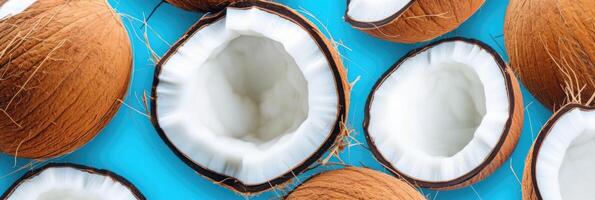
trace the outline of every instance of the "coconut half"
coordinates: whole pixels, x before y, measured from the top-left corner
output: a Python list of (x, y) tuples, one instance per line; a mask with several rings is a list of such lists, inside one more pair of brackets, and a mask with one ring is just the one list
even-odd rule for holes
[(411, 185), (404, 181), (381, 172), (366, 168), (356, 167), (347, 167), (345, 168), (321, 173), (312, 177), (303, 183), (290, 193), (285, 199), (289, 200), (336, 199), (346, 199), (385, 200), (425, 200), (425, 197)]
[(419, 186), (437, 189), (451, 189), (465, 186), (481, 180), (493, 172), (512, 152), (517, 142), (522, 126), (523, 115), (522, 98), (519, 86), (511, 71), (493, 49), (479, 41), (461, 38), (453, 38), (436, 42), (411, 52), (395, 64), (375, 85), (367, 103), (364, 127), (366, 138), (375, 157), (389, 170)]
[(341, 133), (348, 106), (348, 86), (345, 72), (336, 50), (317, 28), (299, 14), (279, 4), (264, 2), (243, 2), (229, 6), (225, 11), (205, 16), (167, 53), (157, 66), (153, 87), (152, 114), (157, 131), (176, 154), (199, 173), (218, 183), (243, 193), (260, 192), (283, 183), (297, 175), (318, 159), (336, 140)]
[(145, 198), (134, 185), (122, 177), (107, 170), (102, 170), (80, 165), (72, 164), (63, 164), (49, 164), (26, 174), (14, 183), (0, 198), (3, 200), (78, 200), (82, 199), (89, 200), (144, 200)]
[(595, 199), (595, 193), (592, 182), (595, 177), (593, 170), (595, 167), (595, 135), (595, 107), (576, 104), (570, 104), (563, 107), (550, 118), (544, 127), (540, 132), (532, 148), (527, 159), (523, 179), (523, 199), (542, 199), (546, 200), (563, 199), (571, 200), (576, 199)]
[(383, 39), (397, 42), (412, 43), (430, 40), (454, 30), (476, 12), (484, 2), (484, 0), (376, 0), (372, 1), (368, 0), (347, 0), (348, 4), (345, 16), (346, 21), (356, 28), (374, 36)]
[(116, 113), (127, 92), (131, 74), (132, 56), (129, 38), (119, 16), (105, 0), (10, 0), (4, 2), (0, 7), (3, 18), (0, 22), (0, 95), (0, 151), (14, 156), (38, 159), (52, 158), (73, 152), (88, 142), (102, 130)]

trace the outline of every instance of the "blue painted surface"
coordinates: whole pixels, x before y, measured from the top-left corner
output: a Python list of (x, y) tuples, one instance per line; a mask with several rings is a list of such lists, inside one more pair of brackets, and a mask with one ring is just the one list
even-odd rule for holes
[[(153, 55), (160, 56), (194, 23), (200, 18), (202, 14), (183, 11), (164, 3), (157, 8), (146, 26), (142, 25), (146, 18), (160, 2), (160, 0), (109, 0), (122, 17), (130, 35), (134, 51), (134, 72), (132, 84), (126, 102), (111, 123), (92, 141), (81, 149), (69, 155), (46, 162), (73, 162), (111, 170), (127, 178), (133, 183), (150, 199), (240, 199), (244, 198), (199, 176), (174, 155), (156, 134), (148, 118), (141, 113), (146, 111), (142, 99), (144, 93), (149, 94), (154, 70)], [(374, 83), (392, 64), (410, 50), (423, 44), (406, 45), (379, 40), (352, 28), (343, 21), (343, 14), (346, 6), (343, 0), (281, 0), (280, 2), (289, 6), (308, 16), (327, 36), (346, 45), (339, 49), (349, 72), (349, 81), (360, 79), (353, 89), (349, 122), (354, 129), (358, 141), (365, 142), (362, 131), (363, 114), (365, 101)], [(543, 124), (551, 114), (530, 95), (524, 88), (523, 93), (526, 108), (524, 128), (518, 146), (509, 160), (491, 176), (473, 186), (451, 191), (441, 191), (421, 190), (430, 199), (520, 199), (521, 191), (519, 179), (522, 175), (525, 157), (532, 142)], [(503, 23), (507, 0), (487, 0), (484, 6), (468, 21), (459, 28), (443, 37), (460, 36), (482, 40), (498, 51), (502, 56), (506, 58), (502, 36)], [(4, 191), (15, 180), (25, 172), (17, 169), (32, 161), (0, 155), (0, 191)], [(364, 146), (356, 145), (346, 149), (340, 156), (345, 162), (355, 165), (363, 165), (384, 171)], [(277, 197), (288, 191), (276, 190), (249, 198), (268, 199)], [(302, 180), (319, 171), (333, 169), (333, 166), (324, 166), (296, 178)]]

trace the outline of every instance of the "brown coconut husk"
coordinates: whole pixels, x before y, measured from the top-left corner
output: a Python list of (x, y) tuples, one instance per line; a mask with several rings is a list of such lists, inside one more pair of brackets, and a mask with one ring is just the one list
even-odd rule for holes
[[(593, 22), (595, 15), (595, 1), (589, 0), (511, 0), (506, 16), (505, 33), (506, 46), (512, 66), (524, 84), (539, 101), (552, 110), (559, 109), (562, 105), (574, 101), (581, 101), (586, 102), (595, 92), (595, 36), (595, 26)], [(590, 105), (595, 105), (592, 101)], [(566, 97), (575, 97), (570, 99)]]
[[(523, 100), (519, 84), (510, 67), (506, 65), (502, 59), (495, 50), (483, 43), (477, 40), (462, 38), (449, 38), (434, 42), (418, 49), (412, 51), (395, 63), (374, 86), (372, 94), (368, 98), (366, 105), (366, 110), (364, 124), (364, 132), (371, 151), (379, 162), (386, 168), (398, 177), (401, 177), (417, 186), (439, 190), (451, 190), (471, 185), (484, 179), (490, 175), (504, 163), (514, 150), (519, 139), (522, 129), (524, 117), (524, 113)], [(509, 117), (499, 141), (492, 151), (481, 164), (467, 174), (452, 180), (441, 182), (435, 182), (418, 180), (401, 172), (386, 159), (384, 157), (377, 148), (373, 139), (368, 133), (368, 128), (370, 115), (369, 111), (373, 98), (373, 93), (383, 82), (390, 75), (407, 59), (416, 55), (426, 50), (442, 43), (456, 41), (471, 43), (478, 46), (490, 53), (496, 61), (504, 78), (509, 102)]]
[(483, 4), (485, 0), (412, 0), (409, 4), (398, 12), (387, 18), (376, 22), (363, 22), (357, 21), (350, 17), (346, 11), (345, 19), (354, 27), (378, 38), (391, 41), (405, 43), (413, 43), (431, 40), (455, 29), (458, 27), (478, 10)]
[(583, 104), (575, 102), (576, 103), (571, 103), (564, 106), (551, 116), (549, 120), (547, 121), (537, 137), (530, 150), (525, 161), (525, 165), (523, 174), (522, 187), (522, 199), (527, 200), (538, 200), (542, 199), (539, 189), (537, 185), (536, 172), (536, 159), (539, 155), (539, 151), (545, 139), (560, 118), (569, 112), (575, 109), (588, 110), (595, 110), (595, 106), (586, 106)]
[[(278, 177), (265, 183), (253, 185), (246, 184), (235, 178), (214, 171), (192, 160), (177, 148), (169, 139), (160, 126), (158, 120), (157, 106), (159, 97), (155, 96), (150, 98), (151, 104), (151, 118), (157, 132), (173, 152), (188, 165), (204, 177), (219, 185), (245, 196), (255, 195), (267, 191), (285, 187), (289, 182), (309, 168), (313, 164), (320, 160), (327, 151), (331, 149), (334, 152), (339, 149), (344, 138), (348, 136), (350, 131), (346, 125), (346, 122), (349, 110), (350, 91), (351, 87), (347, 79), (347, 72), (341, 60), (341, 56), (332, 41), (326, 38), (322, 32), (309, 20), (294, 10), (290, 8), (280, 4), (267, 1), (241, 1), (227, 6), (236, 9), (246, 9), (257, 8), (291, 21), (300, 26), (309, 33), (312, 38), (318, 45), (328, 62), (334, 75), (338, 97), (338, 113), (337, 120), (332, 130), (322, 145), (309, 157), (297, 166)], [(159, 76), (163, 66), (176, 51), (180, 46), (184, 44), (199, 31), (203, 28), (223, 19), (226, 14), (226, 10), (224, 9), (218, 12), (207, 14), (193, 26), (190, 29), (163, 57), (159, 62), (156, 67), (152, 90), (154, 95), (159, 83)]]
[(120, 106), (118, 100), (124, 98), (130, 81), (132, 57), (128, 36), (118, 16), (104, 0), (48, 0), (37, 2), (21, 14), (0, 21), (0, 73), (1, 77), (0, 90), (0, 151), (19, 157), (39, 159), (52, 158), (72, 152), (88, 142), (108, 123)]
[(169, 3), (182, 9), (191, 11), (210, 12), (219, 11), (223, 9), (230, 4), (237, 2), (244, 1), (249, 1), (247, 0), (165, 0)]
[(342, 169), (325, 172), (314, 176), (299, 186), (286, 197), (287, 200), (316, 199), (322, 200), (341, 199), (356, 199), (379, 200), (393, 199), (414, 200), (424, 200), (425, 198), (420, 192), (406, 182), (386, 174), (371, 169), (358, 167), (347, 167)]

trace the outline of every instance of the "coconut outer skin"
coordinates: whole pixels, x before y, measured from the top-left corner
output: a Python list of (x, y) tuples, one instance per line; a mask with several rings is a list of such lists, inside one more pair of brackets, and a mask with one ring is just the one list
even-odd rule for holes
[(245, 0), (165, 0), (169, 3), (177, 7), (181, 8), (185, 10), (194, 11), (207, 12), (218, 11), (223, 9), (230, 4), (237, 2), (243, 1), (247, 1)]
[(412, 0), (410, 4), (402, 10), (383, 20), (375, 22), (359, 22), (349, 17), (346, 11), (345, 18), (354, 28), (358, 29), (378, 38), (395, 42), (406, 43), (413, 43), (432, 40), (457, 28), (477, 11), (483, 4), (485, 0)]
[(535, 171), (536, 167), (536, 161), (535, 159), (542, 144), (545, 139), (560, 117), (564, 115), (568, 112), (576, 108), (583, 110), (595, 110), (595, 106), (587, 106), (575, 103), (571, 103), (564, 106), (551, 116), (545, 124), (541, 131), (539, 133), (536, 139), (528, 153), (525, 163), (522, 180), (522, 200), (539, 200), (543, 199), (539, 193), (539, 190), (537, 186), (536, 179)]
[[(238, 9), (244, 9), (257, 8), (276, 15), (291, 21), (302, 27), (312, 38), (318, 45), (320, 49), (333, 71), (338, 97), (338, 113), (337, 120), (332, 131), (322, 145), (311, 155), (298, 166), (292, 169), (288, 169), (288, 172), (266, 183), (255, 185), (248, 185), (233, 177), (218, 173), (203, 166), (199, 163), (196, 163), (181, 152), (177, 148), (168, 138), (160, 126), (158, 120), (157, 106), (158, 96), (153, 96), (150, 99), (151, 109), (151, 120), (157, 132), (162, 139), (177, 156), (200, 175), (223, 187), (243, 195), (253, 195), (287, 185), (291, 180), (305, 171), (314, 163), (322, 158), (323, 154), (331, 148), (340, 147), (345, 138), (349, 136), (350, 130), (346, 125), (349, 111), (351, 86), (348, 81), (347, 72), (342, 62), (341, 56), (331, 41), (310, 21), (305, 17), (296, 11), (284, 5), (269, 1), (253, 0), (236, 2), (227, 7)], [(163, 57), (157, 64), (153, 81), (152, 93), (156, 95), (156, 90), (159, 83), (159, 76), (162, 67), (173, 54), (177, 53), (177, 49), (189, 39), (198, 31), (225, 17), (226, 11), (221, 9), (221, 11), (207, 14), (204, 16), (186, 32)], [(343, 149), (338, 148), (338, 152)]]
[[(72, 152), (88, 142), (103, 128), (116, 113), (126, 93), (130, 79), (132, 62), (131, 49), (127, 33), (122, 24), (119, 17), (104, 0), (49, 0), (36, 2), (24, 12), (0, 22), (0, 49), (6, 49), (5, 53), (0, 55), (0, 74), (2, 78), (0, 84), (0, 151), (14, 156), (37, 159), (53, 158)], [(27, 38), (22, 39), (25, 34)]]
[(286, 197), (287, 200), (301, 200), (318, 199), (322, 200), (341, 199), (357, 199), (380, 200), (394, 199), (413, 200), (425, 200), (424, 196), (408, 183), (391, 176), (371, 169), (358, 167), (348, 167), (341, 169), (322, 173), (311, 178), (299, 186)]
[[(506, 48), (510, 59), (511, 65), (523, 83), (536, 98), (547, 107), (554, 111), (569, 102), (579, 102), (585, 104), (595, 93), (595, 36), (595, 27), (592, 22), (595, 17), (595, 1), (589, 0), (511, 0), (506, 14), (505, 33)], [(568, 99), (564, 87), (569, 87), (568, 91), (581, 99)], [(595, 100), (590, 105), (595, 105)], [(582, 87), (582, 92), (578, 93)]]

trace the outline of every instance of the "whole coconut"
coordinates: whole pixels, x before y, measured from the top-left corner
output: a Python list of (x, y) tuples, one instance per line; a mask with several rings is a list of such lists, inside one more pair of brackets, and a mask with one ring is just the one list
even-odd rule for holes
[(538, 100), (551, 109), (555, 110), (565, 104), (571, 102), (575, 102), (592, 105), (595, 103), (592, 99), (595, 91), (595, 1), (591, 0), (511, 0), (506, 14), (505, 35), (506, 46), (511, 64), (524, 84)]
[(33, 158), (52, 158), (72, 152), (89, 141), (104, 127), (117, 111), (127, 90), (131, 73), (131, 51), (128, 36), (118, 16), (104, 0), (40, 0), (21, 13), (0, 21), (0, 92), (0, 151), (20, 157)]
[(380, 172), (365, 168), (353, 167), (347, 167), (342, 169), (326, 172), (313, 177), (298, 187), (288, 195), (286, 199), (290, 200), (313, 199), (321, 200), (342, 199), (356, 199), (379, 200), (399, 199), (400, 200), (425, 200), (424, 196), (413, 187), (407, 183), (396, 178)]

